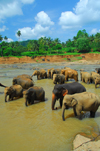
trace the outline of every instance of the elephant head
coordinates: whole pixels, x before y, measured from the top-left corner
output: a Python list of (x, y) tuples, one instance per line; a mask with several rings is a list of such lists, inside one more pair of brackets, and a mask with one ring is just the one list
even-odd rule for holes
[[(9, 94), (9, 96), (13, 93), (14, 93), (15, 90), (14, 89), (11, 85), (10, 87), (6, 87), (4, 91), (5, 95), (5, 102), (7, 102), (7, 97)], [(10, 97), (9, 98), (10, 100)]]
[[(74, 106), (78, 103), (77, 99), (76, 99), (72, 97), (68, 97), (68, 99), (64, 99), (63, 101), (62, 112), (62, 118), (64, 122), (65, 120), (64, 113), (66, 108), (69, 107), (73, 107), (74, 109)], [(65, 95), (65, 97), (66, 97), (66, 96)]]
[(32, 75), (32, 77), (36, 75), (40, 75), (40, 71), (39, 70), (35, 70)]
[(53, 83), (56, 84), (57, 84), (58, 80), (58, 76), (59, 75), (55, 74), (53, 76)]
[[(68, 90), (62, 87), (63, 86), (56, 88), (56, 84), (55, 87), (52, 93), (52, 110), (55, 110), (54, 106), (55, 107), (56, 100), (61, 99), (62, 102), (64, 96), (68, 93)], [(58, 85), (58, 84), (57, 83), (57, 85)]]

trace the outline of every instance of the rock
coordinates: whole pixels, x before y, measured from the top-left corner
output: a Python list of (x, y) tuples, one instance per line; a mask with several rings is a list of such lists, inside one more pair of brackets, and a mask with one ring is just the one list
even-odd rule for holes
[(76, 136), (73, 142), (74, 149), (75, 149), (82, 144), (86, 142), (92, 140), (90, 139), (85, 137), (79, 134), (77, 135)]
[(100, 140), (96, 141), (92, 141), (92, 140), (79, 134), (77, 135), (76, 136), (73, 142), (73, 151), (100, 151)]

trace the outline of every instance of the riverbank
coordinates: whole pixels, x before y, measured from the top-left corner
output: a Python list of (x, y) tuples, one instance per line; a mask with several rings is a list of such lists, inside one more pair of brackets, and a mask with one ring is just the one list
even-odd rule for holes
[(41, 56), (33, 58), (25, 56), (25, 57), (18, 58), (16, 57), (0, 57), (0, 64), (9, 64), (24, 63), (56, 63), (60, 62), (59, 63), (63, 62), (67, 64), (100, 64), (100, 54), (94, 54), (86, 53), (88, 54), (74, 55), (76, 56), (70, 55), (65, 55), (59, 56), (61, 55), (49, 56)]

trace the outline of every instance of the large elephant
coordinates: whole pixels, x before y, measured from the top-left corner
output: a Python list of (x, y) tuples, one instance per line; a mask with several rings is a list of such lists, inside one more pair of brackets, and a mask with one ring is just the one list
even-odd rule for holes
[(21, 74), (23, 75), (18, 75), (17, 78), (30, 78), (28, 79), (33, 80), (31, 76), (27, 74)]
[(28, 78), (21, 77), (23, 78), (14, 77), (12, 82), (14, 86), (16, 84), (23, 86), (21, 87), (24, 89), (28, 89), (28, 88), (33, 86), (34, 84), (34, 82)]
[(42, 79), (47, 78), (47, 72), (43, 69), (39, 69), (41, 70), (35, 70), (32, 75), (31, 77), (32, 77), (36, 75), (37, 75), (37, 79), (39, 80)]
[(51, 71), (55, 68), (51, 68), (47, 70), (47, 77), (50, 78), (51, 78)]
[(66, 106), (71, 107), (72, 107), (75, 115), (76, 117), (77, 115), (80, 120), (81, 116), (81, 111), (90, 111), (90, 117), (95, 117), (95, 114), (100, 104), (100, 97), (97, 95), (93, 93), (89, 92), (82, 92), (84, 93), (79, 93), (71, 95), (65, 95), (64, 99), (63, 99), (62, 114), (62, 119), (65, 120), (64, 115), (64, 111), (65, 113)]
[(53, 80), (53, 74), (60, 74), (61, 73), (61, 69), (52, 69), (51, 72), (51, 77)]
[(65, 82), (65, 76), (62, 74), (54, 74), (53, 77), (53, 83), (55, 84), (59, 83), (57, 84), (64, 84)]
[(41, 101), (45, 101), (45, 92), (43, 88), (42, 87), (32, 86), (34, 87), (30, 87), (28, 90), (24, 91), (23, 92), (23, 96), (25, 99), (25, 105), (28, 106), (28, 104), (34, 104), (34, 101), (37, 100)]
[(65, 82), (67, 80), (68, 82), (68, 78), (75, 79), (73, 80), (78, 81), (78, 72), (76, 70), (70, 69), (62, 69), (61, 74), (64, 74), (65, 76)]
[(87, 72), (80, 72), (82, 82), (89, 83), (89, 85), (92, 81), (91, 77), (91, 73)]
[(15, 97), (22, 97), (23, 95), (23, 89), (21, 85), (13, 85), (9, 87), (6, 87), (4, 91), (5, 97), (5, 102), (7, 102), (7, 96), (9, 96), (9, 101), (11, 101), (15, 98), (13, 97), (17, 98)]
[(52, 110), (58, 109), (56, 108), (55, 107), (56, 100), (61, 99), (59, 100), (60, 104), (60, 107), (62, 107), (62, 103), (64, 95), (67, 94), (72, 94), (84, 92), (86, 91), (86, 88), (81, 84), (77, 82), (72, 82), (72, 83), (58, 84), (55, 85), (53, 90), (52, 93)]

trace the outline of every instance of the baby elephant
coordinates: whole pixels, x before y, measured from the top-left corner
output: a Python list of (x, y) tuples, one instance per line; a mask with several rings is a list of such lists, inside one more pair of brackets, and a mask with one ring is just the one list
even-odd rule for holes
[(62, 119), (65, 120), (64, 115), (65, 109), (68, 107), (66, 106), (70, 107), (73, 107), (73, 109), (75, 116), (78, 116), (80, 120), (81, 116), (81, 111), (90, 111), (90, 117), (95, 117), (95, 114), (100, 104), (100, 97), (97, 95), (93, 93), (89, 92), (81, 92), (83, 93), (79, 93), (71, 95), (65, 95), (64, 99), (63, 100), (62, 115)]
[(57, 84), (64, 84), (65, 82), (65, 75), (61, 74), (53, 74), (53, 83), (55, 84), (59, 83)]
[(9, 101), (11, 101), (15, 98), (13, 97), (19, 98), (17, 97), (22, 97), (23, 95), (23, 90), (22, 86), (18, 85), (13, 85), (9, 87), (6, 87), (4, 91), (5, 97), (5, 102), (7, 102), (7, 96), (9, 96)]
[(41, 101), (45, 101), (45, 92), (43, 88), (42, 87), (34, 86), (32, 88), (31, 86), (28, 90), (24, 91), (23, 92), (23, 96), (25, 99), (25, 105), (28, 106), (28, 104), (34, 104), (34, 101), (37, 100)]

